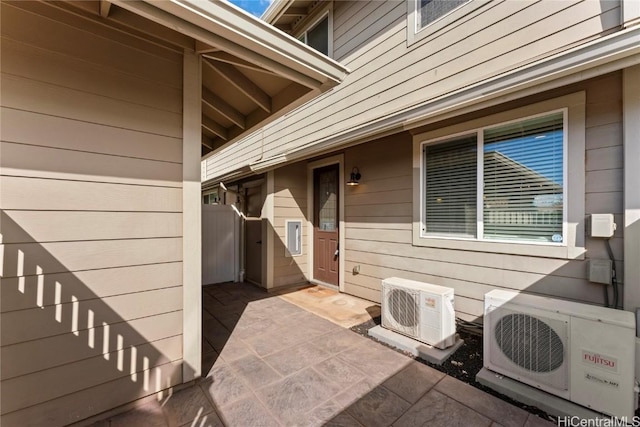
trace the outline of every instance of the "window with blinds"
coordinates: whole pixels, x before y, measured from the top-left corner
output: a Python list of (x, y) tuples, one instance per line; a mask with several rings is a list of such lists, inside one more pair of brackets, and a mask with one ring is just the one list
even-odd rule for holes
[(562, 242), (563, 211), (563, 113), (550, 115), (484, 130), (484, 182), (483, 219), (485, 239), (555, 242)]
[(506, 124), (479, 129), (471, 134), (424, 146), (424, 203), (423, 236), (455, 237), (486, 240), (563, 243), (564, 183), (564, 112), (558, 112)]
[(426, 210), (425, 215), (425, 233), (432, 235), (467, 237), (476, 237), (477, 185), (477, 136), (474, 134), (425, 147), (425, 170), (426, 174), (425, 185)]

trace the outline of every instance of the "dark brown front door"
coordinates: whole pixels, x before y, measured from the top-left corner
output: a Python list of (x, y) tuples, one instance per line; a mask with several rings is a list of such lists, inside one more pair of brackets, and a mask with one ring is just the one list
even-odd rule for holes
[(314, 170), (314, 271), (314, 279), (337, 286), (339, 282), (339, 214), (338, 210), (339, 202), (339, 170), (338, 165), (333, 165)]

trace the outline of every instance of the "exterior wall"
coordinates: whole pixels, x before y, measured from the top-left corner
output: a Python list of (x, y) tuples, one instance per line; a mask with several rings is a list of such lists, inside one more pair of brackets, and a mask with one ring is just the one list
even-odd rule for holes
[(561, 2), (493, 1), (434, 33), (412, 44), (407, 43), (407, 3), (403, 1), (366, 2), (360, 1), (334, 2), (334, 58), (349, 68), (351, 73), (342, 84), (254, 134), (228, 147), (206, 160), (206, 179), (214, 178), (258, 160), (273, 158), (301, 147), (306, 147), (329, 136), (343, 133), (405, 109), (424, 103), (453, 91), (504, 73), (619, 29), (620, 9), (618, 1), (565, 1)]
[[(302, 283), (309, 277), (308, 270), (308, 252), (307, 195), (307, 186), (306, 179), (307, 171), (305, 162), (299, 162), (276, 170), (274, 178), (274, 186), (273, 249), (274, 253), (273, 258), (273, 286), (277, 287)], [(298, 256), (287, 256), (285, 231), (287, 220), (302, 220), (302, 253)]]
[[(412, 246), (412, 139), (410, 133), (402, 133), (347, 149), (345, 153), (346, 171), (356, 165), (362, 173), (361, 186), (345, 189), (346, 219), (345, 292), (379, 302), (381, 279), (397, 276), (455, 288), (457, 316), (467, 319), (474, 319), (482, 315), (484, 294), (494, 288), (508, 288), (599, 304), (603, 301), (602, 286), (587, 282), (587, 263), (589, 258), (608, 258), (603, 241), (586, 238), (586, 260), (570, 260)], [(621, 74), (616, 73), (576, 85), (521, 101), (520, 105), (581, 90), (586, 90), (586, 192), (584, 201), (586, 214), (597, 213), (615, 213), (616, 224), (622, 224), (623, 201), (622, 114)], [(619, 226), (611, 243), (617, 263), (617, 272), (622, 272), (623, 250), (622, 227)], [(360, 274), (352, 274), (354, 266), (359, 266)], [(484, 111), (476, 116), (488, 115)]]
[(2, 2), (2, 109), (0, 181), (1, 235), (1, 403), (2, 425), (65, 425), (183, 382), (183, 332), (182, 157), (182, 56), (46, 3)]

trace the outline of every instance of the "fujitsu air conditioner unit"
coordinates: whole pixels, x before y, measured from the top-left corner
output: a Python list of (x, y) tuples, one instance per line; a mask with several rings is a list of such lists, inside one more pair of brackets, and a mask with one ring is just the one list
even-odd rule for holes
[(409, 280), (394, 277), (382, 280), (382, 327), (389, 329), (435, 347), (442, 349), (449, 347), (455, 343), (455, 331), (454, 291), (450, 288)]
[(619, 310), (502, 290), (495, 290), (485, 294), (484, 313), (484, 366), (488, 369), (578, 404), (606, 414), (631, 420), (636, 409), (634, 389), (635, 351), (635, 317), (633, 313)]

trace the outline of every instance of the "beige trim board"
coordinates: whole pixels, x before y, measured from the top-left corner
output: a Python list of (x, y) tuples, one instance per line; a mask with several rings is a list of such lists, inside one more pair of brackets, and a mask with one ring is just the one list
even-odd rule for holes
[(633, 311), (640, 307), (640, 264), (636, 261), (640, 259), (640, 190), (640, 130), (640, 65), (623, 70), (623, 109), (624, 189), (624, 259), (628, 260), (624, 264), (624, 288), (623, 305), (624, 309)]
[(184, 52), (183, 92), (183, 182), (182, 199), (183, 213), (182, 217), (183, 233), (183, 364), (183, 382), (188, 382), (199, 377), (201, 373), (201, 341), (202, 331), (201, 327), (202, 309), (201, 297), (202, 277), (202, 265), (201, 189), (200, 174), (201, 135), (201, 58), (196, 53)]
[(307, 205), (308, 255), (308, 280), (313, 283), (321, 283), (313, 278), (313, 270), (314, 266), (313, 261), (314, 252), (313, 243), (314, 200), (313, 177), (313, 170), (319, 168), (335, 164), (339, 164), (339, 187), (340, 191), (339, 204), (339, 249), (340, 253), (339, 264), (339, 291), (344, 293), (345, 255), (346, 234), (345, 219), (345, 206), (344, 202), (345, 196), (344, 163), (344, 154), (339, 154), (308, 163), (307, 168)]

